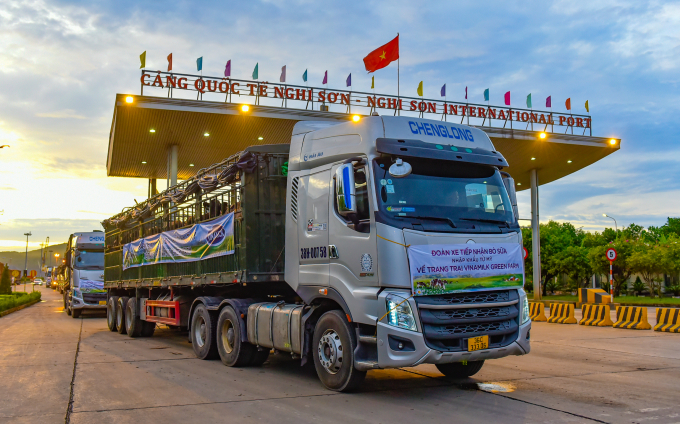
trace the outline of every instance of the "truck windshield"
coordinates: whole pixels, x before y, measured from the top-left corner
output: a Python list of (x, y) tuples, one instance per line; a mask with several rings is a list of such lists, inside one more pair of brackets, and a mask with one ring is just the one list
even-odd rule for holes
[(375, 182), (380, 214), (393, 224), (412, 218), (430, 226), (457, 228), (462, 229), (490, 227), (498, 231), (498, 227), (516, 228), (517, 224), (502, 178), (498, 170), (489, 166), (428, 159), (402, 158), (412, 166), (412, 173), (404, 178), (392, 178), (388, 171), (393, 162), (391, 158), (385, 157), (374, 160)]
[(100, 250), (88, 251), (84, 250), (80, 250), (78, 256), (75, 257), (74, 267), (78, 269), (104, 269), (104, 252)]

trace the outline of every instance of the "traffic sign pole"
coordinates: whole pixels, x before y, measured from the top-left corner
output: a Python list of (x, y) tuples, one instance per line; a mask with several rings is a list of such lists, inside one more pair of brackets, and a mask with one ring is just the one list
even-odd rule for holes
[(609, 280), (610, 284), (610, 291), (611, 303), (614, 303), (614, 299), (613, 280), (613, 261), (610, 260), (610, 276)]

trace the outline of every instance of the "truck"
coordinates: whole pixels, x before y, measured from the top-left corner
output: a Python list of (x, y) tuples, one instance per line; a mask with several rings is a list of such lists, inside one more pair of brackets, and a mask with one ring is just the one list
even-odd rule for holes
[(63, 275), (63, 296), (64, 310), (74, 318), (79, 318), (83, 311), (99, 311), (103, 312), (106, 308), (107, 294), (104, 288), (104, 235), (102, 231), (85, 232), (73, 233), (69, 237), (65, 254), (65, 267)]
[(304, 365), (312, 362), (322, 385), (333, 391), (350, 391), (360, 386), (368, 370), (434, 364), (446, 378), (466, 378), (478, 372), (486, 360), (530, 353), (530, 321), (524, 282), (523, 247), (513, 178), (502, 170), (509, 165), (483, 130), (458, 124), (401, 116), (357, 116), (347, 122), (300, 121), (294, 127), (288, 144), (251, 146), (152, 197), (102, 222), (106, 235), (104, 285), (107, 291), (107, 322), (109, 330), (135, 337), (152, 337), (157, 324), (186, 331), (198, 359), (220, 358), (226, 366), (260, 366), (272, 352), (290, 354)]

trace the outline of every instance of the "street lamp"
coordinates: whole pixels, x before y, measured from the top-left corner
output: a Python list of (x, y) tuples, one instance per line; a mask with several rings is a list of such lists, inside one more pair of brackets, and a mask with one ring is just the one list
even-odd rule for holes
[(27, 258), (28, 240), (29, 236), (32, 236), (32, 233), (30, 232), (26, 233), (23, 234), (27, 237), (26, 245), (25, 262), (24, 273), (24, 277), (26, 277), (28, 276), (27, 271)]
[(611, 219), (614, 220), (615, 224), (616, 233), (618, 234), (617, 222), (616, 222), (615, 218), (612, 217), (608, 215), (603, 213), (603, 217), (606, 217)]

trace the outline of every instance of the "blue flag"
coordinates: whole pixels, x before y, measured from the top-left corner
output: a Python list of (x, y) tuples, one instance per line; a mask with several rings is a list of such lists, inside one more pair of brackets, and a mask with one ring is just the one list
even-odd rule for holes
[(351, 73), (350, 73), (347, 78), (346, 82), (346, 86), (349, 87), (352, 85), (351, 82)]
[(489, 90), (488, 88), (484, 90), (484, 99), (485, 101), (489, 101)]
[(527, 97), (526, 103), (528, 108), (532, 109), (532, 102), (531, 93), (529, 93)]
[(446, 84), (444, 84), (441, 89), (441, 95), (442, 97), (446, 96)]
[(304, 82), (307, 82), (308, 77), (307, 75), (307, 71), (306, 69), (302, 76)]
[(203, 57), (198, 57), (196, 61), (197, 67), (197, 71), (202, 71), (202, 63)]

